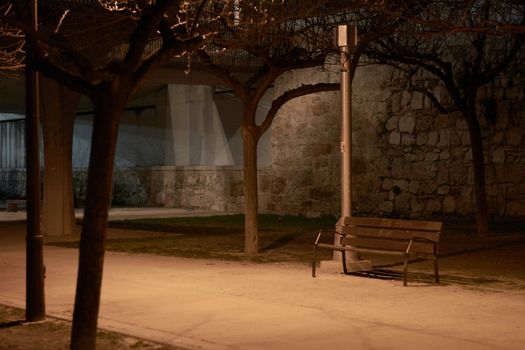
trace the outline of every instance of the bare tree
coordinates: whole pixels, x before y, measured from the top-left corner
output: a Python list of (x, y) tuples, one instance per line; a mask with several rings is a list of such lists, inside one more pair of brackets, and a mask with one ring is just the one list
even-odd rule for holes
[(11, 7), (9, 3), (4, 3), (0, 2), (0, 13), (1, 17), (0, 26), (0, 75), (11, 78), (19, 76), (19, 72), (23, 69), (24, 65), (23, 60), (24, 56), (24, 52), (23, 48), (24, 44), (24, 35), (20, 29), (13, 25), (12, 20), (12, 16), (9, 11)]
[[(206, 1), (172, 1), (166, 0), (129, 2), (125, 1), (96, 1), (57, 1), (41, 3), (41, 20), (37, 31), (33, 30), (28, 20), (28, 1), (12, 1), (19, 27), (24, 33), (34, 52), (32, 59), (28, 62), (44, 75), (88, 97), (94, 106), (94, 116), (91, 153), (88, 174), (85, 210), (80, 242), (79, 262), (71, 344), (71, 349), (94, 349), (98, 316), (105, 247), (106, 228), (112, 183), (112, 174), (119, 121), (123, 109), (133, 92), (138, 88), (152, 68), (167, 63), (173, 56), (185, 54), (203, 46), (203, 35), (196, 29), (195, 20)], [(118, 46), (122, 55), (108, 55)], [(150, 45), (156, 41), (160, 45)]]
[[(209, 31), (216, 33), (211, 39), (212, 45), (198, 52), (198, 60), (194, 65), (201, 64), (203, 69), (218, 77), (226, 85), (230, 87), (243, 104), (243, 117), (241, 125), (244, 161), (245, 254), (254, 254), (258, 253), (258, 234), (257, 147), (259, 139), (270, 127), (279, 109), (291, 99), (318, 92), (339, 90), (339, 83), (322, 82), (314, 84), (305, 84), (284, 92), (279, 96), (275, 97), (263, 121), (259, 125), (256, 121), (256, 109), (265, 93), (283, 73), (294, 70), (325, 66), (328, 58), (336, 53), (338, 49), (335, 45), (333, 33), (336, 25), (352, 23), (360, 26), (360, 39), (351, 57), (346, 58), (351, 60), (350, 69), (355, 72), (360, 57), (370, 42), (389, 34), (414, 11), (412, 1), (400, 0), (386, 4), (382, 1), (285, 1), (226, 1), (207, 10), (214, 11), (216, 17), (220, 18)], [(240, 65), (232, 64), (235, 60), (242, 62)]]
[[(334, 26), (338, 23), (347, 21), (357, 8), (363, 8), (364, 1), (344, 1), (337, 3), (329, 1), (288, 1), (284, 2), (264, 1), (226, 1), (208, 10), (214, 12), (221, 20), (213, 23), (214, 27), (210, 27), (209, 31), (216, 33), (211, 39), (212, 45), (205, 50), (199, 50), (196, 64), (201, 64), (203, 69), (214, 75), (230, 88), (243, 104), (243, 116), (241, 127), (243, 143), (244, 171), (245, 243), (245, 253), (250, 255), (258, 253), (258, 217), (257, 164), (257, 148), (260, 138), (270, 127), (279, 109), (291, 99), (313, 93), (338, 90), (340, 84), (328, 83), (305, 84), (287, 91), (274, 98), (264, 120), (258, 124), (256, 120), (257, 107), (264, 95), (282, 74), (291, 70), (318, 67), (322, 67), (328, 57), (336, 52), (333, 36)], [(242, 64), (234, 64), (236, 60)]]
[[(478, 235), (483, 238), (489, 234), (483, 144), (479, 119), (478, 94), (480, 88), (494, 81), (500, 73), (504, 72), (522, 51), (524, 36), (519, 30), (525, 22), (525, 3), (511, 0), (504, 1), (481, 0), (465, 2), (461, 4), (436, 2), (418, 15), (406, 21), (394, 34), (375, 41), (366, 51), (366, 55), (372, 62), (391, 65), (406, 74), (409, 89), (425, 94), (441, 113), (460, 112), (467, 122), (473, 158), (475, 207)], [(452, 105), (444, 105), (424, 81), (416, 79), (417, 73), (422, 70), (428, 72), (443, 84), (452, 100)]]

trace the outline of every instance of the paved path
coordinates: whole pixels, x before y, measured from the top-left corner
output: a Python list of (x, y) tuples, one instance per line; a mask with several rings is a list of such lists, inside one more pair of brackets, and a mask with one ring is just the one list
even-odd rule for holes
[[(106, 256), (99, 327), (136, 336), (195, 349), (353, 349), (522, 349), (525, 342), (525, 293), (521, 291), (470, 290), (456, 285), (413, 284), (405, 288), (400, 281), (389, 281), (347, 276), (321, 269), (319, 277), (311, 279), (309, 266), (282, 264), (255, 264), (163, 257), (109, 252)], [(52, 316), (71, 318), (78, 250), (45, 246), (47, 312)], [(0, 222), (0, 304), (24, 308), (24, 234), (19, 225)]]

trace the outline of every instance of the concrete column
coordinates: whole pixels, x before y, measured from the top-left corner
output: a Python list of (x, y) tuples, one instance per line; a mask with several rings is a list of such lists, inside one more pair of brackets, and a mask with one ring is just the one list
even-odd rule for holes
[(175, 85), (168, 85), (168, 106), (167, 125), (168, 129), (167, 142), (172, 148), (173, 165), (234, 165), (233, 157), (229, 147), (218, 111), (213, 98), (213, 91), (211, 87), (205, 86)]
[(74, 120), (80, 97), (78, 93), (71, 91), (51, 80), (42, 78), (41, 85), (42, 124), (43, 132), (44, 154), (43, 225), (42, 230), (45, 235), (68, 235), (74, 233), (75, 225), (72, 177), (72, 149)]

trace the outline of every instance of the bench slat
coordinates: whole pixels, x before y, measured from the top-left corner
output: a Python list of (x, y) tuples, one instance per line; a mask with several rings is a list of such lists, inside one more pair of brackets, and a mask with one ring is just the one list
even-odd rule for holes
[[(367, 238), (350, 237), (346, 237), (342, 239), (342, 244), (358, 248), (372, 249), (379, 250), (397, 251), (403, 253), (405, 252), (408, 246), (409, 241), (390, 240)], [(418, 253), (433, 254), (433, 245), (428, 243), (422, 243), (414, 242), (411, 247), (410, 251), (414, 253)]]
[(431, 221), (415, 220), (410, 220), (388, 219), (380, 218), (358, 217), (346, 217), (342, 220), (343, 222), (343, 227), (351, 225), (354, 226), (373, 227), (384, 228), (412, 229), (416, 230), (435, 231), (442, 231), (442, 222)]
[(348, 226), (342, 228), (342, 233), (348, 235), (360, 237), (368, 237), (390, 239), (394, 239), (409, 240), (414, 237), (420, 237), (428, 239), (438, 243), (440, 232), (438, 231), (410, 230), (406, 229), (379, 228), (367, 227), (362, 227)]

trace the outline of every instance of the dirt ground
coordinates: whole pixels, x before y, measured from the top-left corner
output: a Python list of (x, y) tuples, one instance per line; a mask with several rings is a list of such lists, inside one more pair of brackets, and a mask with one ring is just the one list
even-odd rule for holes
[[(69, 349), (69, 338), (71, 331), (71, 326), (70, 322), (48, 317), (44, 322), (28, 323), (24, 323), (24, 311), (19, 309), (7, 307), (0, 305), (0, 350), (64, 350)], [(100, 331), (97, 337), (97, 350), (129, 350), (133, 349), (138, 350), (182, 350), (182, 349), (155, 343), (132, 337), (122, 335), (115, 333)]]

